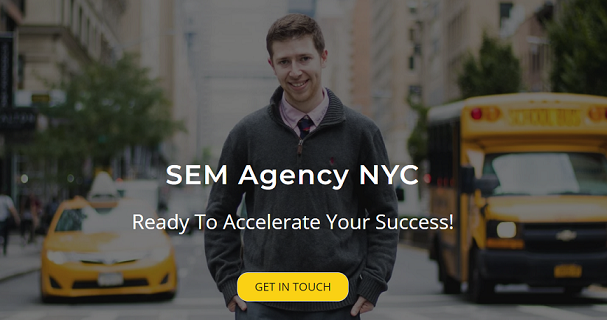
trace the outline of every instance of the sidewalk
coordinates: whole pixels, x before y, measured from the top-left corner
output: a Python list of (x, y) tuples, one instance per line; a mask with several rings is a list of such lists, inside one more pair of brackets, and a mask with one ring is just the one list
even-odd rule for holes
[[(21, 275), (34, 272), (40, 269), (40, 251), (44, 237), (38, 236), (35, 244), (22, 245), (22, 241), (19, 235), (15, 233), (11, 233), (6, 257), (2, 255), (1, 244), (0, 247), (0, 282)], [(0, 237), (0, 242), (3, 240)]]

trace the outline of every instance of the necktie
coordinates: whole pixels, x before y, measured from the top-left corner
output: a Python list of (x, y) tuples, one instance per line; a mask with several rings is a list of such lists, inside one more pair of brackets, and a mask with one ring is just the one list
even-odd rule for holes
[(313, 122), (307, 115), (302, 118), (301, 118), (297, 124), (300, 130), (300, 138), (303, 139), (309, 134), (311, 126), (313, 125)]

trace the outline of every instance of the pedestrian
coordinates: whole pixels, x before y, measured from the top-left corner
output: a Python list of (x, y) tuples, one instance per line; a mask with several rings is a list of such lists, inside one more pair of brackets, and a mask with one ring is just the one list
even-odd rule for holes
[(60, 204), (60, 203), (57, 196), (53, 196), (50, 202), (45, 206), (44, 215), (42, 220), (43, 220), (42, 224), (46, 234), (54, 216)]
[(40, 207), (40, 203), (39, 202), (34, 195), (29, 195), (25, 197), (22, 207), (21, 212), (22, 215), (21, 218), (20, 234), (22, 239), (22, 244), (30, 244), (35, 242), (35, 231), (38, 223), (38, 219)]
[(20, 225), (20, 219), (18, 213), (10, 196), (6, 195), (4, 191), (0, 189), (0, 234), (3, 239), (3, 255), (6, 256), (7, 254), (7, 248), (9, 240), (9, 232), (11, 224), (10, 220), (11, 214), (16, 225)]
[[(373, 309), (391, 276), (397, 250), (398, 230), (378, 230), (378, 217), (382, 214), (391, 219), (397, 218), (397, 203), (395, 191), (385, 178), (380, 177), (378, 183), (360, 184), (360, 166), (390, 165), (380, 130), (371, 120), (343, 105), (336, 95), (321, 84), (321, 74), (328, 57), (321, 30), (313, 18), (300, 14), (291, 14), (279, 19), (270, 27), (266, 39), (269, 62), (280, 85), (271, 97), (269, 105), (244, 118), (230, 132), (224, 144), (218, 167), (227, 166), (227, 182), (213, 184), (206, 213), (207, 220), (216, 219), (218, 227), (205, 229), (205, 249), (209, 269), (230, 311), (236, 311), (236, 319), (360, 319), (360, 314)], [(348, 277), (349, 292), (345, 300), (330, 302), (244, 302), (237, 294), (237, 280), (244, 272), (340, 272)], [(303, 183), (298, 179), (278, 183), (269, 191), (250, 179), (239, 181), (247, 166), (256, 174), (267, 169), (278, 171), (308, 169), (315, 173), (324, 170), (343, 172), (349, 169), (350, 175), (338, 191), (326, 184), (326, 174), (323, 183)], [(289, 219), (306, 217), (319, 219), (321, 223), (319, 230), (270, 229), (236, 230), (222, 227), (229, 218), (235, 220), (244, 193), (247, 218), (267, 217)], [(330, 228), (327, 215), (337, 214), (341, 218), (370, 218), (364, 230)]]

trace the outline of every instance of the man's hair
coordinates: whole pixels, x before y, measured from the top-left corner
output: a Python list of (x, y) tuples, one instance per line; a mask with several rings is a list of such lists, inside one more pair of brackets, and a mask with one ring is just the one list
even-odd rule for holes
[(321, 56), (325, 46), (325, 44), (321, 29), (315, 20), (303, 14), (289, 14), (274, 22), (267, 33), (266, 42), (267, 50), (271, 59), (273, 56), (272, 46), (275, 41), (281, 42), (300, 38), (304, 36), (311, 35), (316, 49)]

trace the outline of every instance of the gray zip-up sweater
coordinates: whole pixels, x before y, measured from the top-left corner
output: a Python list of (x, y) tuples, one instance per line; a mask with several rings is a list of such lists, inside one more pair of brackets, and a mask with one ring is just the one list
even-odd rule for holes
[[(360, 114), (342, 105), (341, 101), (329, 90), (329, 106), (325, 116), (317, 128), (302, 140), (283, 121), (278, 108), (283, 90), (279, 87), (273, 94), (270, 105), (244, 118), (233, 128), (225, 142), (218, 166), (227, 165), (227, 184), (217, 183), (213, 185), (206, 213), (207, 217), (217, 219), (219, 225), (215, 230), (205, 229), (205, 249), (209, 269), (227, 304), (237, 292), (237, 279), (243, 272), (340, 272), (348, 276), (350, 289), (347, 298), (339, 302), (263, 302), (268, 306), (295, 311), (325, 311), (353, 305), (360, 294), (375, 305), (380, 294), (387, 289), (387, 282), (391, 276), (397, 250), (398, 230), (377, 230), (376, 216), (382, 214), (391, 219), (397, 218), (397, 201), (393, 186), (388, 184), (386, 176), (380, 166), (379, 173), (380, 180), (377, 186), (367, 179), (365, 184), (360, 184), (360, 165), (364, 164), (372, 173), (373, 166), (385, 164), (391, 169), (380, 131), (372, 121)], [(274, 218), (317, 218), (321, 221), (320, 230), (245, 230), (241, 238), (241, 230), (222, 229), (228, 215), (234, 219), (244, 193), (248, 218), (265, 218), (269, 214)], [(332, 189), (337, 184), (335, 176), (326, 175), (322, 178), (334, 180), (332, 184), (324, 185), (316, 181), (311, 185), (306, 174), (305, 184), (299, 184), (298, 176), (290, 186), (282, 183), (277, 175), (286, 168), (298, 173), (299, 169), (309, 169), (316, 173), (323, 169), (336, 170), (342, 175), (346, 168), (350, 170), (341, 190)], [(263, 190), (261, 180), (257, 186), (251, 181), (238, 185), (246, 165), (250, 165), (258, 178), (264, 169), (276, 169), (278, 182), (273, 190)], [(331, 228), (327, 216), (337, 214), (339, 218), (370, 218), (364, 230)]]

